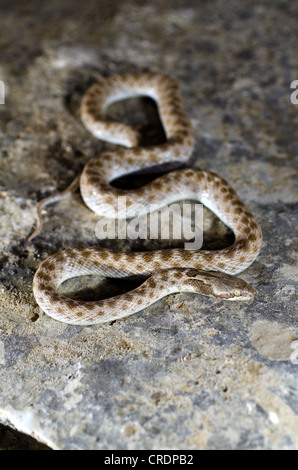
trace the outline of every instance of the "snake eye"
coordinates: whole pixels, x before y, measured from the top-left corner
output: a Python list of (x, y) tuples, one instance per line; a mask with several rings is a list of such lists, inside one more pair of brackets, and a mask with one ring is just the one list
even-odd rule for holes
[(238, 289), (236, 289), (236, 291), (235, 289), (233, 293), (235, 297), (237, 297), (241, 296), (241, 291)]

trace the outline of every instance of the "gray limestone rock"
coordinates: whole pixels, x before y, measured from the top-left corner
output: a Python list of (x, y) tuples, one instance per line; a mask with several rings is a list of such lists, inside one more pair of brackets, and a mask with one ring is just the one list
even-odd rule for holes
[[(1, 2), (0, 79), (5, 84), (5, 102), (0, 109), (0, 421), (55, 449), (298, 449), (298, 415), (297, 235), (297, 138), (298, 106), (291, 102), (291, 81), (298, 79), (297, 38), (297, 4), (281, 0), (258, 2), (254, 0), (198, 2), (194, 0), (142, 1), (133, 0), (25, 2), (15, 5), (5, 0)], [(240, 276), (257, 288), (257, 297), (252, 305), (229, 303), (209, 298), (183, 294), (172, 295), (128, 319), (97, 327), (76, 327), (54, 321), (40, 311), (32, 295), (32, 278), (40, 262), (60, 248), (99, 245), (121, 250), (148, 249), (167, 246), (165, 242), (97, 241), (95, 233), (97, 218), (84, 205), (78, 193), (45, 210), (43, 232), (31, 245), (26, 241), (34, 226), (34, 206), (39, 199), (67, 186), (91, 157), (110, 146), (93, 138), (83, 126), (79, 117), (79, 104), (84, 91), (102, 74), (147, 70), (166, 73), (179, 82), (196, 135), (196, 146), (190, 161), (191, 166), (212, 170), (228, 180), (255, 215), (263, 230), (264, 240), (262, 251), (255, 263)], [(159, 141), (163, 135), (156, 118), (156, 109), (149, 100), (138, 100), (113, 106), (112, 115), (136, 124), (143, 132), (145, 142)], [(214, 249), (231, 243), (231, 234), (207, 209), (204, 213), (204, 245)], [(69, 283), (66, 289), (84, 296), (98, 296), (130, 287), (91, 278)]]

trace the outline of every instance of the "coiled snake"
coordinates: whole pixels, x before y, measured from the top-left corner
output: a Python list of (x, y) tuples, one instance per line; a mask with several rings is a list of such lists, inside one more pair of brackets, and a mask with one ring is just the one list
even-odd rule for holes
[[(82, 197), (86, 205), (98, 215), (111, 216), (107, 210), (112, 207), (116, 209), (118, 197), (126, 195), (127, 217), (132, 217), (140, 203), (148, 210), (150, 204), (166, 205), (178, 199), (190, 199), (199, 201), (216, 214), (235, 233), (235, 241), (231, 247), (217, 250), (197, 250), (175, 249), (122, 253), (97, 247), (76, 249), (65, 249), (51, 256), (40, 265), (34, 277), (33, 288), (35, 299), (43, 311), (55, 319), (72, 324), (87, 325), (115, 320), (137, 312), (166, 295), (177, 292), (191, 292), (231, 300), (249, 300), (254, 298), (255, 290), (245, 282), (232, 276), (247, 268), (257, 257), (261, 247), (262, 237), (260, 228), (254, 217), (228, 183), (215, 173), (191, 168), (176, 170), (157, 178), (141, 188), (128, 191), (111, 186), (110, 182), (121, 175), (176, 161), (186, 162), (193, 150), (194, 138), (190, 122), (185, 110), (180, 92), (175, 82), (167, 76), (150, 73), (129, 73), (112, 75), (102, 79), (88, 90), (83, 99), (81, 109), (82, 122), (97, 138), (123, 146), (116, 150), (102, 152), (87, 163), (82, 173), (68, 190), (72, 190), (79, 184)], [(139, 147), (139, 133), (124, 123), (110, 122), (105, 119), (105, 110), (112, 102), (140, 95), (149, 96), (155, 100), (166, 135), (166, 142), (159, 145)], [(89, 274), (96, 274), (111, 277), (123, 277), (144, 274), (147, 278), (142, 285), (130, 292), (104, 300), (86, 302), (71, 299), (59, 293), (58, 288), (66, 279)], [(30, 239), (37, 235), (41, 227), (41, 207), (59, 198), (62, 194), (42, 200), (38, 206), (38, 227)], [(125, 217), (120, 213), (118, 217)]]

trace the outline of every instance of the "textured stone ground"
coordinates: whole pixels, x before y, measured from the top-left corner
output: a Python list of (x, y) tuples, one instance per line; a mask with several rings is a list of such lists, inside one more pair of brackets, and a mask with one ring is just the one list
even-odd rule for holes
[[(298, 79), (297, 4), (286, 1), (215, 1), (198, 2), (194, 0), (108, 1), (31, 1), (14, 3), (5, 0), (1, 3), (0, 78), (6, 86), (6, 101), (0, 108), (0, 421), (35, 438), (54, 449), (298, 449), (297, 338), (297, 140), (298, 106), (291, 103), (291, 81)], [(149, 309), (127, 319), (99, 327), (77, 327), (59, 323), (42, 314), (34, 300), (31, 287), (34, 273), (41, 260), (63, 247), (95, 245), (96, 218), (83, 204), (79, 194), (47, 209), (43, 233), (30, 245), (26, 241), (34, 226), (34, 205), (41, 197), (65, 188), (89, 159), (107, 146), (91, 137), (79, 120), (78, 107), (83, 93), (101, 74), (144, 70), (164, 72), (175, 78), (181, 87), (196, 136), (196, 146), (189, 165), (215, 171), (227, 179), (254, 213), (261, 224), (264, 236), (263, 249), (256, 262), (241, 276), (257, 289), (258, 295), (253, 305), (229, 304), (204, 297), (179, 294), (163, 299)], [(156, 112), (150, 101), (136, 100), (111, 111), (116, 116), (137, 122), (149, 142), (160, 137), (160, 130), (155, 132)], [(230, 233), (206, 210), (205, 215), (205, 246), (216, 248), (231, 241)], [(82, 294), (90, 296), (90, 290), (122, 288), (90, 279)], [(100, 244), (120, 250), (142, 249), (141, 243), (112, 242)], [(9, 448), (2, 427), (2, 448)], [(143, 248), (155, 248), (156, 244), (144, 243)], [(67, 287), (74, 292), (78, 284), (72, 283)]]

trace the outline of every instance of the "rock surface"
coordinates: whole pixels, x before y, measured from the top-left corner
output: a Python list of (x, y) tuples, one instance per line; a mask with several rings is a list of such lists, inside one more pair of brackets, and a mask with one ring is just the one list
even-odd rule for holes
[[(30, 435), (53, 449), (298, 449), (298, 409), (297, 245), (297, 152), (298, 105), (291, 104), (291, 81), (298, 79), (297, 36), (297, 4), (284, 0), (259, 2), (251, 0), (225, 2), (221, 0), (198, 2), (194, 0), (142, 1), (62, 1), (13, 3), (3, 0), (1, 4), (0, 79), (5, 83), (5, 104), (0, 105), (0, 218), (0, 421)], [(78, 108), (83, 92), (102, 74), (144, 70), (164, 72), (176, 79), (182, 90), (196, 135), (196, 146), (189, 165), (215, 171), (230, 182), (260, 222), (264, 236), (263, 248), (256, 262), (240, 276), (256, 287), (258, 293), (253, 305), (230, 304), (203, 297), (181, 294), (167, 297), (146, 310), (127, 319), (98, 327), (77, 327), (56, 322), (40, 311), (32, 296), (32, 277), (41, 260), (61, 248), (99, 244), (95, 234), (96, 217), (84, 206), (79, 193), (46, 210), (43, 233), (29, 245), (26, 240), (34, 226), (34, 209), (37, 199), (66, 187), (89, 159), (107, 146), (90, 136), (80, 122)], [(150, 138), (155, 138), (151, 117), (155, 112), (150, 103), (139, 100), (124, 107), (116, 106), (112, 112), (125, 118), (130, 114)], [(205, 211), (206, 246), (219, 247), (223, 237), (227, 244), (231, 236), (220, 223)], [(138, 244), (111, 241), (100, 245), (120, 250), (141, 248)], [(105, 286), (90, 278), (87, 291)]]

